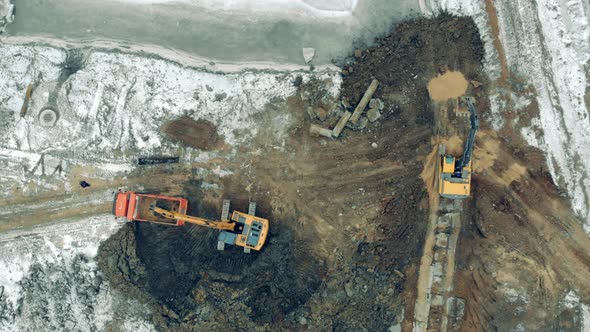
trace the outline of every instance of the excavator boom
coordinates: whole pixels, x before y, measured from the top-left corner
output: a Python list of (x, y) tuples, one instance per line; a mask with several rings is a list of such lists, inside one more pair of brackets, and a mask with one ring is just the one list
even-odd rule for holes
[(467, 99), (467, 103), (470, 114), (470, 118), (471, 126), (467, 141), (466, 141), (463, 154), (461, 160), (461, 168), (462, 168), (470, 164), (475, 140), (476, 133), (479, 128), (479, 122), (477, 114), (474, 106), (471, 100)]
[(150, 208), (154, 213), (159, 215), (165, 218), (176, 220), (181, 220), (185, 222), (202, 226), (215, 229), (233, 231), (236, 229), (237, 224), (228, 222), (220, 221), (214, 221), (196, 217), (173, 212), (154, 206)]
[(470, 122), (471, 126), (462, 156), (459, 158), (445, 154), (446, 147), (443, 143), (439, 147), (439, 156), (437, 164), (438, 190), (442, 197), (453, 199), (463, 199), (469, 197), (470, 193), (472, 169), (472, 156), (476, 134), (479, 127), (479, 123), (475, 108), (471, 100), (466, 97), (466, 101), (470, 115)]

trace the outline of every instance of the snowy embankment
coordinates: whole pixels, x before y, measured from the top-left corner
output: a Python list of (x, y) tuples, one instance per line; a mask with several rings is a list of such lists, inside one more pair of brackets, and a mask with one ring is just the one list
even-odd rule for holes
[(0, 234), (0, 320), (0, 331), (40, 331), (55, 330), (84, 331), (105, 330), (107, 323), (113, 318), (112, 297), (109, 285), (98, 274), (94, 258), (97, 253), (99, 243), (118, 230), (121, 225), (116, 222), (112, 216), (104, 215), (90, 218), (79, 222), (39, 227), (29, 231), (16, 231)]
[(2, 34), (5, 30), (6, 25), (12, 23), (14, 19), (14, 6), (11, 2), (11, 0), (0, 0), (0, 34)]
[[(302, 76), (304, 82), (313, 77), (333, 80), (332, 94), (338, 95), (341, 78), (335, 70), (327, 69), (310, 72), (263, 72), (246, 70), (238, 73), (220, 74), (185, 67), (169, 61), (127, 54), (85, 50), (67, 51), (55, 48), (35, 46), (1, 45), (0, 50), (0, 122), (0, 163), (4, 168), (4, 176), (0, 180), (0, 187), (7, 187), (15, 182), (36, 181), (41, 187), (54, 188), (44, 180), (41, 167), (35, 167), (42, 157), (49, 176), (59, 164), (64, 177), (73, 166), (89, 165), (102, 171), (109, 177), (130, 170), (138, 156), (156, 154), (181, 154), (181, 162), (202, 161), (212, 154), (195, 149), (181, 147), (163, 137), (159, 129), (166, 121), (184, 116), (210, 121), (217, 126), (226, 143), (235, 149), (256, 135), (258, 126), (252, 116), (264, 110), (269, 103), (283, 100), (297, 92), (293, 82), (297, 76)], [(38, 115), (47, 107), (57, 112), (57, 122), (52, 126), (45, 126)], [(20, 116), (26, 88), (30, 83), (34, 86), (31, 100), (25, 116)], [(286, 116), (284, 124), (287, 128), (290, 124)]]
[[(556, 1), (519, 0), (495, 2), (499, 29), (499, 37), (505, 53), (508, 66), (513, 76), (525, 79), (534, 89), (540, 117), (534, 120), (530, 128), (523, 129), (522, 135), (531, 145), (540, 147), (547, 155), (548, 167), (556, 184), (564, 188), (570, 196), (573, 208), (585, 220), (585, 230), (590, 234), (590, 115), (585, 98), (588, 87), (588, 73), (590, 54), (590, 3), (582, 0)], [(486, 45), (487, 63), (497, 62), (498, 53), (494, 48), (484, 1), (470, 1), (440, 0), (438, 6), (456, 14), (465, 14), (474, 17)], [(502, 112), (506, 104), (499, 96), (500, 88), (494, 87), (490, 98), (495, 128), (503, 123)], [(517, 111), (529, 102), (525, 100), (517, 100), (512, 96), (514, 107)], [(498, 68), (487, 68), (492, 80), (498, 78)], [(542, 135), (535, 135), (535, 129), (541, 129)], [(423, 7), (429, 11), (434, 9)]]

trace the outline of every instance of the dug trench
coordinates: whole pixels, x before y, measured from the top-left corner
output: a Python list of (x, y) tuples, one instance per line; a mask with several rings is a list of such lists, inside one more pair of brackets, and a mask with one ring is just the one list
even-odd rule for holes
[[(296, 82), (298, 94), (269, 106), (267, 111), (256, 115), (258, 133), (255, 139), (239, 146), (233, 155), (216, 134), (207, 127), (204, 136), (178, 123), (164, 128), (168, 135), (188, 146), (222, 150), (222, 161), (187, 165), (159, 167), (128, 175), (146, 190), (190, 198), (190, 214), (213, 219), (218, 218), (223, 197), (231, 199), (233, 208), (245, 211), (249, 200), (258, 202), (258, 215), (270, 220), (272, 230), (262, 252), (247, 255), (237, 248), (216, 251), (216, 231), (190, 226), (176, 228), (147, 224), (128, 224), (101, 245), (98, 256), (99, 268), (115, 290), (149, 305), (151, 322), (160, 330), (365, 330), (385, 330), (407, 318), (403, 328), (410, 328), (418, 269), (429, 211), (429, 199), (421, 176), (432, 148), (432, 136), (453, 128), (436, 128), (437, 117), (445, 103), (432, 103), (426, 87), (432, 78), (446, 71), (459, 71), (470, 81), (485, 83), (483, 87), (471, 87), (469, 93), (476, 98), (483, 124), (489, 119), (485, 82), (482, 72), (483, 47), (476, 27), (471, 19), (442, 16), (432, 19), (420, 19), (400, 24), (369, 48), (357, 51), (343, 62), (342, 103), (327, 96), (331, 81)], [(495, 266), (505, 272), (509, 265), (497, 254), (499, 249), (515, 254), (509, 237), (498, 240), (480, 226), (499, 222), (485, 210), (489, 199), (505, 213), (516, 215), (513, 198), (497, 199), (498, 187), (518, 174), (520, 168), (505, 173), (513, 165), (496, 162), (494, 170), (480, 167), (474, 181), (474, 194), (458, 249), (457, 295), (467, 300), (464, 330), (510, 325), (487, 325), (486, 321), (501, 321), (511, 303), (499, 301), (495, 292), (497, 281), (477, 281), (491, 273), (484, 266)], [(381, 118), (363, 128), (346, 128), (338, 139), (310, 137), (309, 126), (314, 123), (331, 129), (348, 104), (356, 105), (372, 79), (380, 80), (375, 96), (385, 103)], [(218, 180), (219, 187), (205, 186), (195, 167), (212, 169), (222, 165), (232, 173)], [(475, 165), (486, 163), (477, 154), (487, 156), (499, 137), (487, 134), (477, 145)], [(282, 145), (273, 145), (281, 121), (290, 122)], [(522, 168), (541, 161), (534, 159), (522, 161)], [(548, 185), (546, 176), (530, 178)], [(463, 123), (450, 112), (451, 123)], [(503, 150), (501, 161), (514, 150)], [(562, 211), (567, 211), (567, 204), (559, 200)], [(527, 283), (510, 274), (510, 280)], [(545, 254), (557, 249), (549, 246)], [(201, 121), (197, 126), (212, 126)], [(492, 191), (486, 183), (495, 183)], [(515, 218), (528, 218), (524, 213)], [(190, 142), (197, 135), (199, 142)]]

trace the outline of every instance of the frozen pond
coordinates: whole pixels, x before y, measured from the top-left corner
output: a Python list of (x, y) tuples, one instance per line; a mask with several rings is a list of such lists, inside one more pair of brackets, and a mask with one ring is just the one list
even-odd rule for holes
[(267, 61), (303, 64), (301, 53), (302, 46), (316, 48), (315, 65), (329, 63), (331, 59), (349, 54), (353, 42), (358, 38), (368, 41), (376, 34), (386, 31), (392, 22), (420, 12), (417, 0), (379, 0), (373, 1), (353, 0), (343, 1), (291, 0), (275, 0), (266, 2), (243, 0), (239, 1), (197, 0), (180, 2), (135, 0), (131, 1), (49, 0), (16, 0), (16, 21), (8, 26), (7, 33), (11, 36), (42, 36), (81, 42), (115, 40), (123, 45), (128, 44), (156, 45), (222, 61)]

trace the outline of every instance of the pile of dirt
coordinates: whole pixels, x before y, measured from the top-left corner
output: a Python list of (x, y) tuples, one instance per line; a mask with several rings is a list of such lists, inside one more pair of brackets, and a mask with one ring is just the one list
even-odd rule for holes
[(177, 141), (187, 146), (204, 150), (211, 150), (216, 148), (223, 144), (223, 140), (218, 135), (216, 126), (212, 123), (206, 120), (201, 119), (196, 121), (189, 117), (185, 117), (168, 122), (162, 126), (162, 132), (168, 136), (172, 140)]

